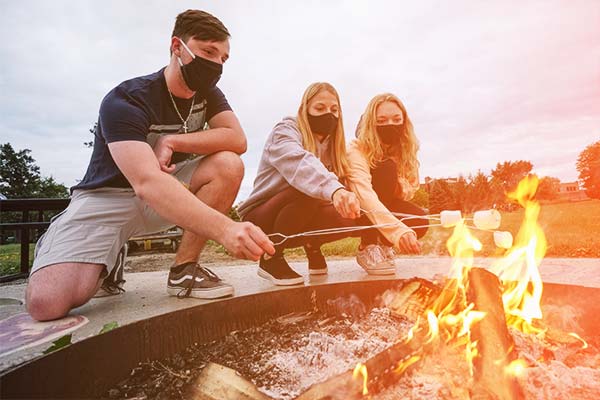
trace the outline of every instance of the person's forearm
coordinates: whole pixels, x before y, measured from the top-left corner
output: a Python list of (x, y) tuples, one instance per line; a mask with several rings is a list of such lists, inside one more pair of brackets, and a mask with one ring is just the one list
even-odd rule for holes
[(135, 189), (137, 195), (146, 202), (160, 215), (172, 223), (201, 236), (207, 237), (221, 243), (225, 228), (234, 221), (203, 203), (174, 178), (166, 173), (159, 172), (139, 183)]
[(239, 154), (243, 154), (247, 148), (247, 142), (244, 134), (237, 132), (233, 129), (229, 128), (216, 128), (212, 129), (184, 134), (169, 135), (165, 137), (173, 151), (182, 153), (205, 154), (211, 154), (222, 151), (230, 151)]

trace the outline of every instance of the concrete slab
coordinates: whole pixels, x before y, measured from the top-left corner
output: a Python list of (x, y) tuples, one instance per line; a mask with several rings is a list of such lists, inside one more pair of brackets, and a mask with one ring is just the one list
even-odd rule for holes
[[(209, 301), (194, 299), (180, 299), (168, 296), (166, 292), (167, 271), (132, 273), (124, 275), (127, 282), (125, 286), (126, 292), (120, 295), (92, 300), (87, 304), (72, 311), (72, 314), (80, 314), (89, 318), (89, 323), (73, 333), (73, 343), (91, 336), (97, 335), (106, 323), (116, 322), (121, 326), (151, 317), (194, 306)], [(544, 282), (558, 283), (600, 288), (600, 259), (546, 258), (539, 269)], [(276, 287), (256, 275), (256, 263), (242, 265), (210, 267), (216, 273), (235, 287), (237, 296), (287, 289), (286, 287)], [(353, 259), (329, 260), (329, 275), (309, 278), (306, 262), (290, 263), (295, 269), (306, 277), (305, 285), (317, 285), (364, 280), (389, 279), (389, 276), (380, 277), (367, 275)], [(398, 257), (396, 279), (409, 278), (416, 276), (431, 279), (437, 275), (447, 275), (452, 261), (450, 257)], [(40, 356), (51, 345), (47, 343), (42, 345), (14, 353), (0, 358), (0, 372)], [(25, 283), (0, 286), (0, 298), (9, 298), (24, 301)], [(12, 304), (0, 305), (0, 319), (25, 311), (24, 305)], [(488, 258), (475, 259), (475, 266), (490, 267), (495, 260)]]

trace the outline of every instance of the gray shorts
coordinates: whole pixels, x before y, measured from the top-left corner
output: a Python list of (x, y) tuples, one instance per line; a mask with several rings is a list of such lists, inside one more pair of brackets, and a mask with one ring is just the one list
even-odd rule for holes
[[(107, 268), (102, 275), (109, 274), (116, 262), (119, 251), (129, 238), (133, 236), (163, 231), (175, 225), (162, 217), (146, 203), (137, 197), (132, 188), (111, 188), (105, 187), (88, 190), (74, 190), (69, 206), (61, 213), (54, 217), (47, 231), (41, 236), (36, 245), (33, 265), (31, 269), (32, 274), (40, 269), (53, 264), (71, 262), (102, 264)], [(198, 157), (178, 163), (173, 175), (188, 188), (192, 177), (202, 157)]]

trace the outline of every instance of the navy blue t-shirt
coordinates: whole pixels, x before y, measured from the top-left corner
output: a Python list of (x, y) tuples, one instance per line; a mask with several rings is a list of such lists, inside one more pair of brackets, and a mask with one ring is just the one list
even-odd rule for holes
[[(92, 189), (102, 187), (132, 187), (117, 166), (108, 150), (108, 143), (131, 140), (146, 142), (153, 146), (161, 135), (168, 134), (183, 133), (182, 122), (176, 112), (168, 91), (163, 69), (155, 73), (127, 80), (116, 87), (107, 94), (101, 103), (98, 122), (94, 134), (94, 144), (91, 159), (86, 173), (81, 182), (71, 188), (71, 191), (78, 189)], [(207, 122), (219, 112), (232, 110), (220, 88), (216, 87), (204, 96), (196, 93), (191, 115), (187, 122), (188, 132), (203, 130)], [(181, 116), (187, 119), (193, 99), (184, 99), (174, 98)], [(171, 162), (176, 163), (187, 158), (190, 154), (174, 153)]]

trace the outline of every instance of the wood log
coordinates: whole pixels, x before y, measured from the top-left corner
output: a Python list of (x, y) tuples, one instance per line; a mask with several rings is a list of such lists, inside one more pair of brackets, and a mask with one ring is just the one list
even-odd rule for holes
[(272, 400), (270, 397), (259, 391), (253, 383), (245, 379), (236, 371), (230, 368), (214, 363), (209, 363), (190, 386), (186, 397), (195, 400), (216, 400), (229, 399), (252, 400)]
[(474, 386), (471, 391), (471, 399), (488, 399), (509, 400), (525, 398), (517, 379), (505, 373), (506, 366), (516, 358), (514, 350), (514, 342), (507, 328), (502, 299), (501, 283), (496, 275), (484, 269), (478, 268), (472, 268), (469, 272), (469, 277), (467, 291), (467, 301), (474, 304), (474, 310), (485, 312), (485, 317), (471, 327), (471, 342), (477, 341), (478, 355), (473, 359), (474, 375)]

